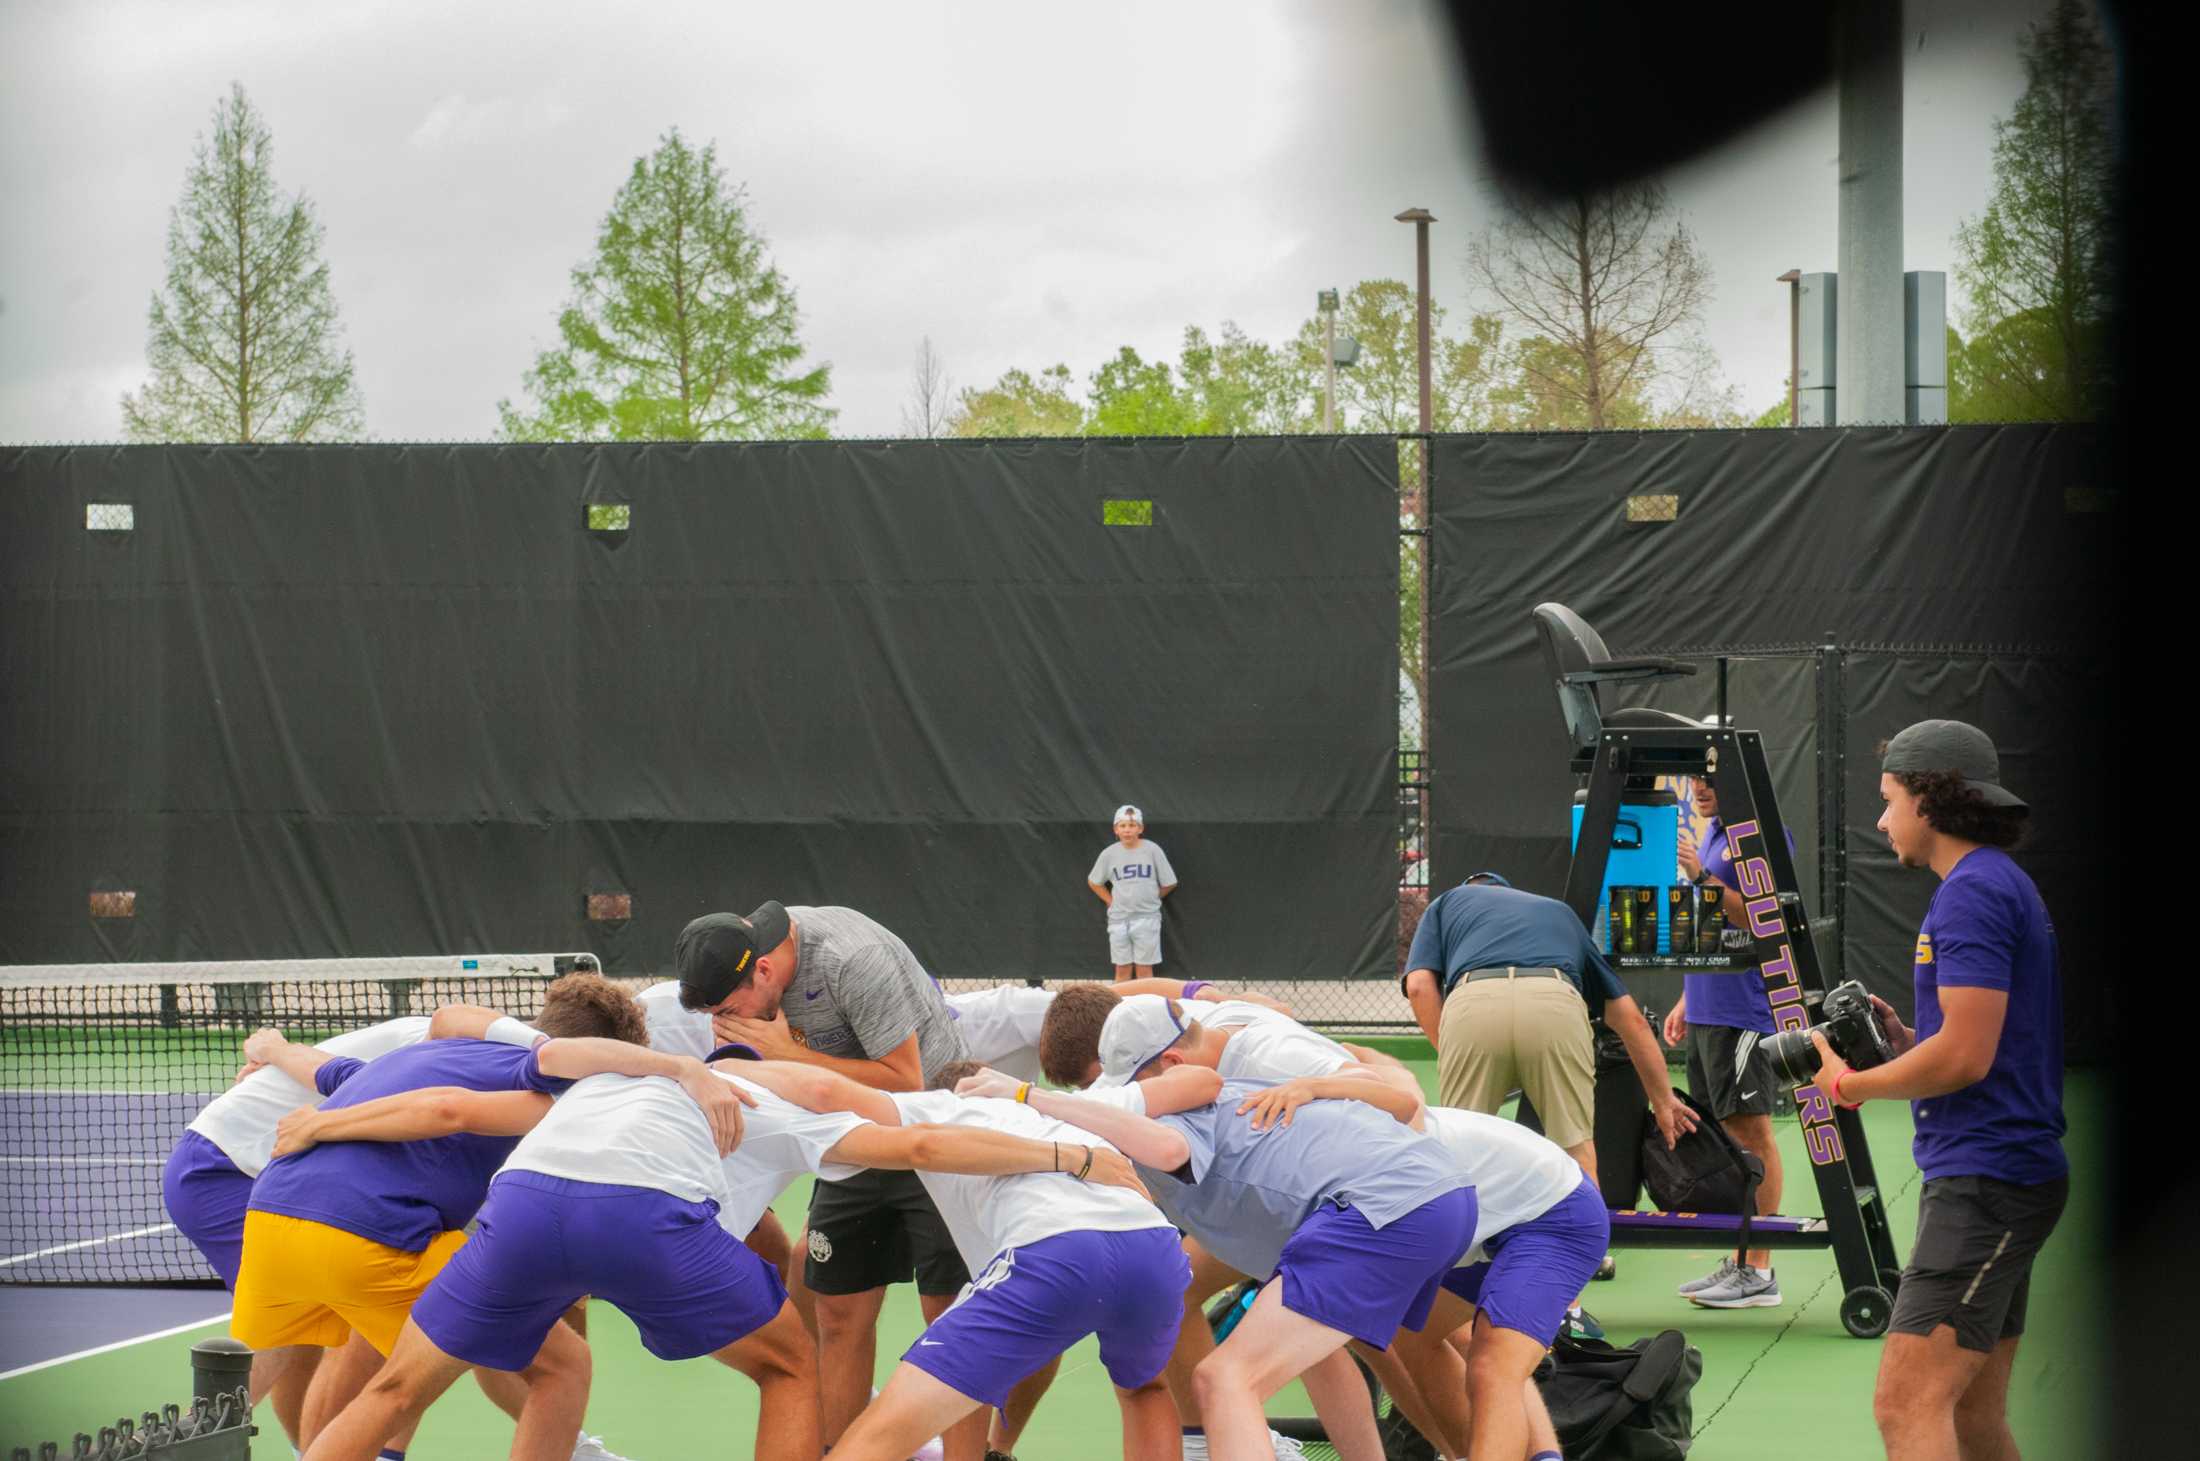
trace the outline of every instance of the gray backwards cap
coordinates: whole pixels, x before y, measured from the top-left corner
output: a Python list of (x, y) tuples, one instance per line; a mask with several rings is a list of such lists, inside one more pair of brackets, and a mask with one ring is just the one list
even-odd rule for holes
[(1919, 722), (1904, 729), (1889, 741), (1881, 763), (1883, 772), (1897, 774), (1956, 772), (1989, 806), (2027, 808), (2027, 803), (1999, 785), (1998, 754), (1990, 738), (1977, 728), (1961, 721), (1939, 719)]

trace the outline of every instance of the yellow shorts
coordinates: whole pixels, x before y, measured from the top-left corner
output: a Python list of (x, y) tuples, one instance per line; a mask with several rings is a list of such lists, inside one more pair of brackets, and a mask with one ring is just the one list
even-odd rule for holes
[(387, 1357), (415, 1300), (466, 1240), (464, 1232), (443, 1232), (418, 1254), (392, 1248), (324, 1223), (251, 1209), (244, 1224), (243, 1256), (233, 1297), (232, 1337), (256, 1350), (292, 1345), (340, 1347), (354, 1330)]

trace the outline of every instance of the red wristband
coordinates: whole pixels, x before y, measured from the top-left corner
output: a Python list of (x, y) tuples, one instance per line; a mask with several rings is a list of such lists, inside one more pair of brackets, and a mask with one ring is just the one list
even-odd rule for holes
[(1855, 1073), (1850, 1070), (1844, 1070), (1834, 1079), (1832, 1092), (1835, 1103), (1845, 1109), (1856, 1110), (1861, 1103), (1844, 1100), (1842, 1090), (1842, 1084), (1848, 1074)]

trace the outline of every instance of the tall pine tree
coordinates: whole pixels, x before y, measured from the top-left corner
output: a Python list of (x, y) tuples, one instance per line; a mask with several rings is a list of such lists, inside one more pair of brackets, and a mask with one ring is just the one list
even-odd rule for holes
[(2108, 384), (2105, 323), (2111, 299), (2110, 236), (2113, 159), (2114, 80), (2111, 60), (2091, 14), (2076, 0), (2060, 0), (2052, 14), (2019, 41), (2028, 83), (2010, 117), (1996, 123), (1993, 193), (1983, 214), (1958, 230), (1958, 286), (1968, 298), (1963, 337), (1951, 359), (1951, 418), (1959, 420), (2086, 420), (2099, 413)]
[(201, 139), (167, 232), (167, 281), (150, 302), (148, 352), (151, 377), (142, 388), (121, 398), (125, 433), (136, 441), (287, 442), (356, 438), (364, 422), (350, 354), (344, 349), (326, 262), (321, 258), (322, 230), (305, 195), (284, 198), (273, 177), (271, 133), (238, 84), (234, 84), (214, 112), (212, 135)]
[(690, 440), (824, 437), (835, 413), (825, 405), (831, 367), (803, 365), (795, 291), (766, 257), (764, 241), (749, 225), (740, 188), (729, 184), (711, 145), (694, 149), (674, 130), (634, 166), (602, 225), (593, 256), (573, 271), (573, 297), (558, 319), (561, 346), (541, 353), (523, 380), (531, 407), (499, 402), (502, 432), (516, 440)]

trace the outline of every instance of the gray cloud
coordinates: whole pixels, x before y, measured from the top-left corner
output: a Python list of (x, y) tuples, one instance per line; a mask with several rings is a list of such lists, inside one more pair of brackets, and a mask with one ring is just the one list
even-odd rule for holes
[[(1171, 4), (1129, 0), (1104, 10), (995, 3), (852, 5), (315, 4), (222, 3), (0, 8), (0, 298), (0, 440), (104, 439), (119, 433), (118, 394), (142, 379), (145, 305), (161, 279), (164, 224), (211, 106), (232, 78), (244, 84), (273, 127), (279, 179), (315, 199), (373, 433), (384, 438), (482, 437), (553, 326), (568, 280), (631, 163), (668, 128), (713, 141), (800, 296), (813, 355), (832, 362), (844, 433), (896, 431), (916, 341), (929, 334), (960, 384), (1062, 360), (1082, 375), (1123, 344), (1172, 355), (1183, 326), (1233, 320), (1270, 339), (1293, 331), (1322, 287), (1411, 271), (1411, 234), (1390, 216), (1411, 203), (1438, 214), (1438, 299), (1463, 305), (1465, 243), (1489, 210), (1471, 126), (1434, 16), (1416, 1)], [(1834, 112), (1830, 96), (1812, 100), (1668, 181), (1717, 270), (1710, 338), (1752, 407), (1777, 398), (1787, 359), (1782, 269), (1833, 267)], [(2022, 87), (2013, 38), (2033, 11), (1944, 0), (1910, 7), (1907, 252), (1914, 267), (1946, 267), (1954, 223), (1985, 201), (1991, 124)]]

